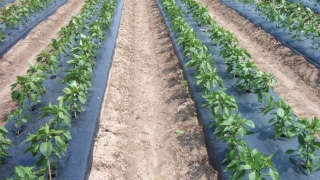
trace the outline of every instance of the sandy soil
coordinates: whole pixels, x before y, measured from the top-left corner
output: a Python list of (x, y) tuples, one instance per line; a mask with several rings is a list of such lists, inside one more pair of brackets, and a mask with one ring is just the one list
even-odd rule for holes
[(25, 39), (22, 39), (9, 50), (3, 57), (0, 61), (0, 97), (1, 101), (0, 106), (0, 125), (4, 123), (5, 116), (16, 107), (15, 103), (11, 101), (11, 94), (10, 85), (16, 81), (16, 76), (20, 76), (25, 74), (28, 67), (27, 61), (35, 62), (35, 57), (40, 53), (42, 49), (46, 48), (50, 43), (53, 38), (57, 38), (59, 30), (71, 20), (72, 16), (80, 13), (81, 8), (84, 4), (85, 0), (69, 0), (68, 2), (57, 10), (55, 14), (51, 15), (48, 19), (42, 22), (37, 26), (27, 35)]
[(275, 90), (279, 96), (283, 98), (292, 108), (295, 114), (301, 117), (311, 118), (314, 116), (320, 117), (320, 98), (319, 70), (301, 56), (295, 54), (288, 48), (284, 46), (269, 34), (256, 26), (233, 10), (227, 7), (218, 0), (198, 0), (209, 7), (209, 11), (215, 20), (220, 23), (223, 27), (236, 35), (240, 42), (241, 47), (245, 48), (252, 55), (252, 59), (261, 70), (273, 74), (279, 85)]
[(159, 179), (215, 179), (215, 172), (208, 163), (208, 159), (201, 127), (197, 124), (196, 110), (193, 102), (188, 93), (187, 86), (182, 86), (183, 75), (177, 58), (174, 53), (173, 48), (161, 15), (154, 0), (127, 0), (124, 6), (115, 55), (107, 92), (105, 98), (100, 120), (99, 130), (94, 147), (93, 162), (90, 180), (123, 179), (144, 179), (148, 180)]

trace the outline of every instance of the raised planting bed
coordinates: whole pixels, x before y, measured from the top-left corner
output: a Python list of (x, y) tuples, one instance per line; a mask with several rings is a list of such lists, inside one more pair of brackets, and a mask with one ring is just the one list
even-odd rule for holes
[(15, 0), (0, 0), (0, 8), (6, 6), (7, 4), (15, 2)]
[[(36, 104), (34, 102), (27, 104), (23, 115), (28, 114), (28, 122), (17, 127), (12, 119), (6, 126), (8, 132), (7, 137), (12, 140), (12, 145), (7, 147), (8, 157), (3, 159), (1, 166), (0, 164), (1, 179), (5, 179), (11, 177), (19, 178), (14, 171), (15, 167), (24, 166), (24, 168), (33, 167), (33, 173), (44, 168), (44, 172), (37, 174), (40, 178), (46, 178), (48, 175), (48, 168), (51, 172), (51, 178), (64, 180), (68, 179), (73, 180), (87, 179), (90, 171), (92, 158), (92, 151), (94, 140), (98, 127), (100, 111), (111, 66), (120, 22), (122, 7), (125, 0), (117, 0), (113, 1), (105, 0), (90, 0), (87, 2), (94, 1), (95, 8), (86, 10), (93, 15), (84, 22), (87, 28), (78, 28), (79, 34), (71, 39), (75, 38), (68, 47), (72, 47), (72, 52), (70, 48), (66, 48), (65, 55), (61, 54), (59, 56), (58, 71), (45, 80), (43, 86), (46, 92), (39, 98), (40, 102)], [(66, 99), (68, 92), (67, 88), (71, 89), (77, 80), (67, 81), (74, 78), (69, 74), (74, 73), (78, 66), (74, 66), (71, 62), (87, 51), (93, 52), (90, 59), (91, 64), (87, 76), (90, 80), (90, 88), (85, 91), (84, 104), (79, 104), (82, 110), (72, 111), (63, 111), (63, 118), (70, 118), (70, 122), (65, 121), (60, 123), (54, 120), (54, 113), (50, 112), (47, 117), (40, 117), (40, 115), (47, 111), (43, 109), (53, 106), (60, 108), (73, 107)], [(26, 148), (36, 144), (29, 142), (22, 143), (26, 138), (30, 138), (30, 134), (38, 133), (49, 126), (51, 132), (57, 128), (57, 131), (64, 131), (64, 136), (72, 140), (67, 140), (66, 144), (56, 140), (57, 139), (39, 144), (41, 153), (39, 151), (34, 157), (30, 152), (24, 153)], [(54, 148), (65, 150), (60, 151), (61, 158), (57, 158), (52, 155), (49, 159), (50, 169), (45, 165), (35, 166), (48, 150), (48, 143), (55, 143)], [(84, 46), (90, 39), (98, 45), (96, 50), (91, 51), (89, 46)], [(58, 96), (60, 104), (57, 102)], [(85, 16), (82, 14), (77, 17)], [(82, 64), (78, 61), (77, 64)], [(60, 102), (64, 99), (64, 102)]]
[[(182, 13), (183, 20), (179, 19), (174, 21), (174, 25), (170, 15), (164, 8), (163, 3), (167, 6), (171, 0), (157, 0), (158, 5), (164, 18), (170, 34), (177, 55), (183, 67), (185, 76), (189, 84), (194, 101), (195, 100), (198, 112), (198, 117), (203, 127), (205, 134), (208, 153), (211, 164), (218, 170), (220, 179), (230, 179), (233, 173), (244, 170), (245, 175), (238, 179), (251, 179), (258, 176), (257, 173), (267, 179), (295, 179), (308, 180), (320, 178), (320, 172), (315, 172), (308, 174), (305, 168), (301, 166), (301, 162), (299, 158), (293, 158), (285, 152), (290, 149), (298, 149), (299, 145), (298, 140), (295, 136), (290, 139), (284, 138), (275, 139), (275, 126), (268, 121), (276, 116), (271, 113), (264, 114), (262, 110), (267, 106), (263, 103), (259, 102), (257, 94), (248, 92), (241, 90), (236, 86), (237, 80), (233, 74), (227, 71), (228, 67), (221, 55), (222, 50), (222, 46), (212, 42), (210, 37), (209, 28), (203, 26), (199, 26), (202, 22), (199, 19), (195, 20), (191, 13), (187, 9), (185, 5), (178, 0), (175, 1), (180, 8), (184, 11), (189, 13)], [(213, 116), (214, 113), (203, 105), (208, 104), (208, 92), (219, 92), (223, 91), (220, 87), (208, 86), (200, 82), (202, 74), (198, 74), (199, 68), (190, 67), (190, 58), (188, 55), (193, 53), (186, 50), (182, 44), (186, 38), (178, 35), (184, 31), (188, 31), (187, 28), (180, 29), (181, 32), (177, 34), (173, 27), (184, 21), (187, 22), (188, 26), (194, 31), (199, 42), (195, 43), (200, 45), (199, 41), (208, 47), (209, 56), (213, 53), (214, 64), (212, 68), (216, 68), (216, 72), (209, 68), (207, 70), (217, 74), (221, 79), (216, 78), (217, 81), (224, 81), (222, 88), (226, 88), (225, 93), (234, 98), (238, 108), (234, 108), (233, 114), (236, 111), (245, 119), (249, 120), (245, 127), (254, 133), (249, 133), (241, 137), (244, 143), (251, 149), (256, 149), (251, 151), (251, 154), (262, 152), (264, 156), (271, 158), (272, 163), (269, 162), (263, 166), (259, 163), (268, 162), (258, 158), (252, 160), (251, 162), (239, 161), (240, 165), (235, 169), (228, 167), (230, 160), (230, 153), (239, 147), (230, 148), (227, 134), (225, 134), (228, 139), (221, 140), (221, 134), (213, 132), (221, 132), (219, 125), (225, 126), (229, 124), (217, 123), (217, 117)], [(280, 99), (271, 89), (268, 93), (264, 94), (276, 101)], [(253, 129), (250, 120), (254, 123), (255, 127)], [(257, 169), (251, 168), (257, 164)], [(210, 108), (216, 109), (214, 105)], [(216, 125), (212, 126), (213, 121)], [(276, 109), (271, 112), (277, 112)], [(193, 57), (191, 60), (197, 59)], [(315, 154), (319, 155), (319, 151)]]
[(320, 1), (316, 0), (288, 0), (288, 1), (300, 4), (300, 3), (304, 5), (305, 7), (309, 8), (319, 14), (320, 12)]
[(9, 21), (14, 23), (11, 25), (7, 25), (4, 23), (0, 23), (0, 57), (1, 57), (15, 44), (21, 39), (27, 36), (27, 35), (32, 29), (50, 16), (55, 13), (58, 8), (65, 4), (68, 0), (46, 0), (49, 2), (43, 8), (35, 10), (31, 13), (29, 17), (23, 17), (17, 22), (12, 22), (15, 21), (13, 16)]
[[(262, 11), (257, 9), (257, 3), (253, 2), (254, 3), (245, 3), (241, 1), (235, 0), (221, 0), (222, 3), (238, 12), (242, 16), (249, 20), (258, 27), (260, 27), (265, 31), (269, 33), (273, 36), (284, 45), (288, 47), (293, 51), (298, 54), (304, 56), (309, 62), (313, 64), (318, 68), (320, 68), (320, 53), (319, 44), (320, 40), (319, 35), (319, 30), (317, 30), (315, 37), (310, 31), (308, 36), (301, 33), (303, 31), (300, 29), (295, 30), (293, 29), (291, 33), (288, 28), (284, 26), (286, 22), (287, 24), (287, 20), (281, 21), (281, 22), (277, 20), (271, 21)], [(291, 25), (288, 27), (293, 28), (294, 25)], [(266, 10), (262, 5), (261, 9)], [(293, 20), (297, 20), (297, 18), (292, 18)], [(300, 36), (299, 38), (295, 38), (295, 36)], [(313, 36), (315, 40), (312, 40)], [(272, 12), (270, 15), (272, 16)]]

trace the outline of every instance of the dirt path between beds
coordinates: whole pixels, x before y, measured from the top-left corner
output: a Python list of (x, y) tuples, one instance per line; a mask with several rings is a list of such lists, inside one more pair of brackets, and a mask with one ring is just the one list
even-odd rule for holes
[(252, 59), (261, 70), (273, 74), (279, 85), (275, 90), (279, 96), (283, 98), (292, 108), (295, 114), (300, 117), (306, 117), (310, 119), (314, 116), (320, 117), (320, 98), (319, 70), (301, 56), (295, 54), (288, 48), (284, 46), (270, 35), (261, 29), (256, 27), (256, 26), (233, 10), (226, 6), (218, 0), (198, 0), (209, 7), (209, 11), (213, 18), (227, 30), (234, 33), (240, 42), (240, 46), (248, 50), (248, 52), (252, 55)]
[(215, 172), (208, 163), (208, 159), (202, 129), (198, 124), (194, 103), (188, 94), (187, 87), (182, 85), (183, 75), (177, 58), (174, 53), (173, 48), (161, 15), (154, 0), (127, 0), (124, 6), (115, 55), (107, 92), (105, 98), (100, 120), (99, 130), (96, 140), (93, 156), (93, 162), (90, 180), (124, 179), (144, 179), (148, 180), (165, 179), (215, 179)]
[(85, 0), (70, 0), (61, 7), (52, 15), (46, 20), (42, 22), (37, 26), (23, 39), (22, 39), (9, 50), (0, 60), (0, 97), (1, 101), (0, 106), (0, 125), (3, 125), (4, 123), (5, 116), (16, 107), (16, 103), (11, 101), (11, 94), (10, 85), (16, 81), (16, 77), (19, 76), (24, 75), (29, 66), (28, 67), (27, 61), (35, 62), (35, 57), (44, 49), (48, 46), (53, 38), (57, 38), (59, 30), (71, 20), (72, 16), (79, 14), (82, 6), (84, 5)]

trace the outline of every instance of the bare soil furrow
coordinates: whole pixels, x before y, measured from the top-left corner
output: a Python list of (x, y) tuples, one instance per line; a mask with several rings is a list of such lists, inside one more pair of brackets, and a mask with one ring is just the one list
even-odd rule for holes
[(279, 85), (275, 90), (277, 94), (281, 97), (290, 105), (297, 116), (311, 118), (314, 116), (320, 117), (320, 96), (319, 69), (318, 69), (301, 56), (294, 53), (288, 48), (284, 46), (272, 36), (256, 26), (248, 20), (233, 10), (224, 5), (223, 3), (218, 0), (198, 0), (209, 8), (209, 11), (213, 18), (227, 30), (235, 34), (240, 42), (240, 46), (248, 50), (248, 52), (252, 55), (252, 59), (261, 70), (273, 74)]
[(124, 6), (115, 55), (107, 92), (106, 91), (103, 109), (101, 114), (99, 130), (94, 149), (92, 170), (90, 180), (125, 179), (214, 179), (216, 173), (209, 164), (203, 135), (202, 128), (198, 125), (194, 103), (190, 97), (186, 86), (180, 85), (183, 78), (181, 67), (175, 54), (163, 20), (154, 0), (127, 0)]

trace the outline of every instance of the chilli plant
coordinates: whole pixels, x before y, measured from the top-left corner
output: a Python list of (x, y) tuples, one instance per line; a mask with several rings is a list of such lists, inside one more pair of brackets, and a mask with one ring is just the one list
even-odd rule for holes
[(81, 112), (84, 110), (82, 106), (81, 105), (85, 104), (87, 99), (86, 95), (87, 91), (87, 87), (85, 85), (77, 83), (76, 81), (71, 81), (69, 85), (68, 83), (68, 86), (64, 88), (64, 96), (59, 97), (59, 99), (60, 99), (66, 103), (69, 104), (69, 109), (74, 113), (74, 117), (77, 117), (77, 112)]
[(223, 140), (226, 142), (233, 142), (235, 138), (239, 137), (238, 136), (242, 138), (243, 137), (250, 134), (254, 133), (247, 128), (247, 127), (254, 128), (255, 126), (253, 122), (254, 121), (248, 120), (246, 119), (241, 117), (240, 114), (225, 114), (225, 118), (221, 121), (217, 121), (212, 124), (216, 126), (214, 133), (218, 135), (218, 138)]
[[(250, 179), (265, 179), (266, 176), (270, 176), (275, 180), (279, 178), (277, 170), (273, 168), (273, 164), (271, 161), (272, 155), (265, 157), (262, 153), (255, 149), (251, 151), (248, 147), (240, 138), (248, 134), (252, 134), (248, 127), (254, 127), (253, 122), (245, 119), (236, 113), (238, 111), (238, 107), (234, 98), (225, 93), (223, 87), (223, 83), (218, 83), (220, 78), (215, 77), (219, 75), (216, 75), (213, 61), (207, 52), (207, 48), (197, 39), (195, 34), (189, 26), (184, 20), (179, 11), (173, 11), (181, 8), (177, 8), (174, 0), (162, 0), (163, 8), (170, 14), (169, 18), (171, 19), (174, 32), (178, 35), (178, 43), (181, 47), (184, 53), (183, 54), (188, 61), (188, 66), (196, 69), (195, 77), (198, 82), (197, 84), (205, 88), (204, 98), (207, 102), (205, 105), (211, 109), (213, 117), (215, 120), (216, 129), (215, 133), (221, 138), (228, 142), (231, 152), (233, 152), (233, 156), (227, 156), (233, 161), (238, 160), (239, 163), (235, 163), (235, 166), (230, 170), (234, 173), (243, 166), (247, 168), (244, 171), (244, 175), (248, 172)], [(269, 173), (264, 174), (263, 170), (269, 167)], [(199, 52), (200, 52), (206, 55), (199, 54)], [(242, 150), (239, 146), (243, 146)], [(235, 157), (233, 159), (229, 157)]]
[(268, 121), (273, 125), (275, 133), (275, 138), (277, 139), (281, 137), (285, 137), (290, 138), (296, 135), (295, 128), (292, 126), (294, 122), (293, 116), (291, 112), (291, 107), (285, 104), (286, 103), (282, 100), (274, 101), (273, 100), (272, 96), (269, 96), (268, 101), (268, 105), (263, 109), (263, 113), (266, 114), (270, 112), (270, 111), (274, 111), (271, 113), (275, 116), (273, 118)]
[(8, 146), (11, 145), (11, 140), (6, 136), (8, 131), (3, 127), (0, 126), (0, 164), (1, 162), (1, 158), (4, 158), (8, 156), (8, 153), (6, 151)]
[(294, 123), (295, 128), (299, 130), (298, 135), (297, 134), (299, 144), (299, 148), (295, 150), (293, 149), (287, 150), (286, 154), (292, 154), (293, 157), (297, 157), (300, 158), (302, 167), (305, 168), (308, 173), (311, 173), (315, 171), (319, 171), (320, 169), (320, 159), (319, 155), (320, 151), (320, 144), (319, 140), (317, 136), (320, 132), (320, 123), (318, 119), (314, 117), (311, 121), (305, 118), (304, 118)]
[(219, 116), (225, 114), (230, 114), (234, 111), (238, 110), (238, 106), (235, 99), (231, 96), (227, 95), (223, 90), (220, 91), (214, 91), (208, 92), (203, 95), (203, 98), (206, 99), (206, 104), (205, 102), (204, 106), (208, 106), (211, 110), (214, 116)]
[(27, 72), (28, 73), (24, 76), (18, 76), (17, 78), (17, 82), (11, 85), (12, 92), (11, 95), (12, 100), (16, 102), (20, 106), (15, 111), (10, 114), (7, 118), (9, 121), (13, 120), (15, 121), (15, 125), (18, 129), (17, 135), (18, 133), (19, 135), (19, 130), (21, 127), (23, 123), (27, 122), (27, 118), (31, 118), (27, 115), (23, 115), (24, 111), (28, 104), (30, 106), (32, 102), (36, 104), (40, 102), (39, 97), (43, 95), (46, 91), (46, 90), (42, 85), (44, 81), (46, 78), (44, 71), (45, 67), (41, 64), (34, 65), (30, 63), (29, 62), (30, 67)]
[(68, 106), (64, 105), (63, 99), (59, 97), (58, 100), (59, 101), (58, 105), (49, 104), (49, 105), (41, 109), (42, 113), (40, 116), (40, 119), (47, 118), (45, 117), (50, 117), (51, 126), (53, 126), (57, 129), (69, 127), (71, 127), (71, 119), (69, 113), (70, 109)]
[(223, 87), (223, 81), (220, 76), (217, 75), (216, 68), (214, 68), (214, 60), (211, 58), (207, 58), (207, 60), (206, 61), (202, 61), (198, 68), (197, 69), (197, 75), (195, 75), (196, 83), (198, 85), (202, 84), (206, 91), (211, 91), (209, 90), (213, 87)]
[(37, 168), (33, 167), (25, 167), (20, 165), (16, 167), (14, 171), (15, 177), (11, 178), (7, 178), (6, 180), (44, 180), (46, 179), (44, 175), (46, 173), (42, 170), (34, 170)]
[[(28, 147), (25, 149), (25, 153), (29, 152), (34, 156), (38, 156), (37, 165), (39, 167), (29, 167), (17, 166), (15, 169), (15, 177), (10, 179), (11, 180), (21, 179), (28, 180), (34, 180), (53, 179), (53, 168), (55, 165), (55, 160), (63, 155), (67, 149), (67, 143), (71, 138), (71, 134), (67, 129), (71, 127), (70, 111), (75, 105), (84, 104), (88, 90), (91, 86), (91, 74), (94, 63), (95, 55), (95, 50), (98, 46), (97, 40), (102, 43), (103, 36), (101, 36), (101, 31), (106, 29), (111, 22), (117, 0), (111, 2), (107, 1), (103, 2), (103, 7), (96, 22), (99, 21), (99, 23), (95, 23), (95, 26), (90, 26), (89, 31), (85, 30), (87, 26), (81, 27), (82, 31), (87, 32), (91, 35), (97, 34), (93, 36), (86, 36), (79, 32), (75, 42), (71, 42), (74, 44), (78, 43), (80, 45), (72, 49), (69, 43), (63, 41), (57, 40), (52, 43), (53, 48), (48, 51), (44, 51), (38, 58), (38, 63), (45, 64), (44, 68), (48, 74), (55, 73), (56, 71), (57, 60), (58, 54), (70, 53), (69, 51), (65, 51), (64, 47), (70, 48), (74, 62), (69, 61), (73, 68), (74, 69), (68, 70), (63, 82), (69, 85), (64, 90), (64, 95), (58, 98), (58, 105), (54, 105), (50, 104), (46, 107), (41, 109), (42, 113), (39, 118), (50, 118), (49, 123), (46, 124), (33, 134), (28, 135), (24, 143), (28, 143)], [(87, 0), (82, 10), (82, 18), (76, 19), (85, 22), (89, 16), (93, 16), (95, 13), (98, 0)], [(65, 35), (71, 36), (66, 30)], [(73, 102), (71, 108), (69, 102)], [(63, 46), (62, 49), (57, 46)], [(109, 10), (109, 13), (104, 12)]]
[(41, 168), (45, 171), (46, 171), (49, 178), (51, 180), (53, 176), (52, 169), (51, 165), (53, 157), (60, 158), (62, 154), (66, 152), (67, 147), (67, 143), (71, 138), (70, 132), (64, 129), (58, 129), (52, 128), (53, 123), (49, 123), (51, 124), (46, 124), (37, 131), (36, 133), (28, 135), (28, 136), (24, 142), (25, 143), (31, 143), (25, 150), (24, 152), (27, 153), (27, 152), (31, 152), (33, 156), (40, 154), (40, 156), (37, 161), (37, 166), (43, 167)]
[(320, 43), (318, 39), (320, 36), (320, 29), (319, 31), (320, 22), (319, 20), (320, 16), (309, 8), (303, 6), (303, 4), (296, 3), (283, 0), (262, 0), (258, 1), (250, 1), (255, 4), (256, 8), (261, 14), (266, 15), (268, 19), (272, 22), (276, 22), (277, 26), (281, 26), (289, 31), (294, 39), (301, 39), (301, 35), (302, 35), (312, 40), (312, 44), (314, 49), (319, 49)]
[[(236, 180), (244, 178), (244, 177), (248, 172), (248, 179), (251, 180), (266, 180), (266, 177), (270, 176), (273, 180), (277, 180), (279, 179), (279, 175), (278, 171), (274, 168), (273, 167), (274, 164), (271, 160), (273, 156), (273, 154), (272, 154), (268, 156), (264, 156), (262, 152), (260, 152), (256, 149), (251, 150), (243, 141), (239, 141), (237, 145), (235, 153), (232, 155), (234, 156), (230, 163), (227, 166), (226, 171), (231, 171), (232, 173), (231, 177), (229, 178), (232, 180)], [(265, 169), (269, 169), (269, 173), (263, 173), (264, 168)]]

